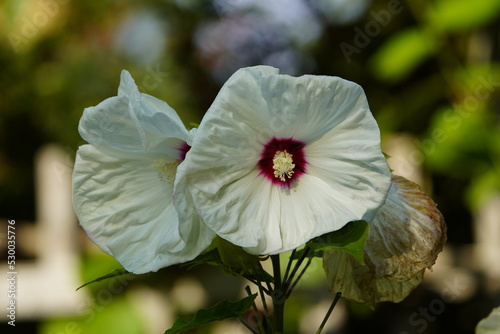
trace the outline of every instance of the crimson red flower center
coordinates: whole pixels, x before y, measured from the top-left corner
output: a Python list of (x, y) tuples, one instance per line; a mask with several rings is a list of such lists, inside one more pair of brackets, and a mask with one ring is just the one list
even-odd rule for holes
[(179, 157), (178, 161), (180, 162), (184, 161), (185, 157), (187, 153), (191, 148), (191, 146), (185, 142), (183, 142), (177, 149), (179, 152)]
[(291, 138), (277, 138), (273, 137), (264, 145), (258, 165), (260, 172), (259, 174), (264, 176), (274, 184), (287, 186), (289, 187), (300, 175), (305, 174), (307, 162), (305, 158), (304, 149), (305, 143)]

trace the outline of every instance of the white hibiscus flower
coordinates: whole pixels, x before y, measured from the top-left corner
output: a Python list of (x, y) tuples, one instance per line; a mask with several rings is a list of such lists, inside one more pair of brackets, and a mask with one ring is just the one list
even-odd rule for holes
[(296, 78), (279, 74), (277, 69), (265, 66), (240, 69), (227, 81), (204, 117), (185, 161), (180, 167), (186, 174), (186, 184), (192, 196), (198, 213), (217, 234), (253, 254), (273, 254), (296, 248), (312, 238), (341, 228), (349, 221), (364, 219), (370, 221), (384, 201), (390, 185), (391, 174), (381, 150), (379, 129), (370, 111), (362, 88), (357, 84), (335, 77), (308, 75)]
[[(138, 274), (157, 270), (166, 266), (191, 260), (198, 255), (210, 244), (215, 234), (201, 220), (190, 204), (183, 207), (182, 219), (178, 218), (178, 211), (173, 202), (174, 182), (183, 183), (182, 176), (177, 171), (192, 143), (193, 132), (188, 132), (174, 110), (164, 102), (146, 94), (141, 94), (129, 73), (123, 70), (117, 96), (106, 99), (97, 106), (85, 109), (79, 125), (79, 133), (91, 145), (83, 145), (78, 150), (73, 173), (73, 202), (80, 223), (89, 236), (103, 251), (116, 258), (128, 271)], [(190, 197), (184, 199), (184, 203), (190, 203)]]

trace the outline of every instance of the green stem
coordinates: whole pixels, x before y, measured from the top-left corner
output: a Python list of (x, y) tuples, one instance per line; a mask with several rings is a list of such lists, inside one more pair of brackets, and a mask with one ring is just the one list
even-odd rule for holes
[(271, 290), (272, 289), (266, 288), (265, 289), (262, 285), (262, 282), (260, 280), (256, 280), (252, 278), (248, 275), (241, 275), (250, 282), (259, 287), (259, 289), (262, 289), (262, 291), (269, 295)]
[[(256, 305), (254, 301), (252, 304), (252, 308), (257, 321), (259, 327), (260, 333), (265, 333), (265, 331), (262, 324), (262, 321), (260, 321), (260, 315), (259, 313)], [(252, 327), (246, 324), (240, 316), (240, 321), (253, 333), (257, 333)], [(245, 289), (246, 293), (247, 291), (248, 296), (253, 295), (249, 286), (246, 286)]]
[(334, 308), (339, 300), (341, 296), (341, 292), (337, 292), (333, 301), (322, 322), (316, 334), (320, 334), (324, 327)]
[(281, 278), (280, 257), (279, 259), (279, 255), (272, 255), (271, 258), (273, 266), (274, 282), (274, 289), (272, 295), (274, 311), (274, 326), (275, 334), (282, 334), (284, 329), (284, 312), (285, 294), (283, 290)]
[(241, 316), (239, 317), (238, 318), (238, 319), (240, 322), (241, 323), (253, 334), (257, 334), (259, 333), (255, 331)]
[[(259, 275), (257, 275), (258, 284), (259, 292), (263, 307), (265, 315), (265, 319), (263, 321), (265, 321), (266, 328), (265, 330), (261, 329), (262, 334), (267, 333), (272, 333), (272, 325), (270, 321), (271, 317), (268, 309), (264, 291), (265, 290), (262, 285), (262, 281), (259, 279)], [(267, 290), (266, 294), (269, 295), (269, 291), (273, 291), (269, 284), (268, 282), (268, 289), (270, 290)], [(259, 318), (259, 327), (261, 328), (262, 326), (262, 319)]]
[(309, 258), (306, 264), (301, 271), (295, 280), (295, 281), (292, 282), (291, 281), (289, 286), (284, 287), (286, 292), (286, 298), (288, 298), (291, 294), (293, 290), (300, 280), (310, 265), (312, 261), (312, 258)]
[(288, 278), (289, 272), (290, 274), (291, 265), (293, 261), (292, 259), (293, 259), (296, 252), (296, 249), (293, 249), (289, 258), (287, 266), (285, 272), (283, 276), (283, 281), (286, 282)]
[(310, 250), (311, 250), (309, 246), (306, 246), (303, 251), (302, 255), (297, 261), (290, 275), (286, 277), (288, 278), (287, 279), (284, 283), (284, 286), (287, 287), (290, 285), (294, 277), (302, 263), (306, 258)]

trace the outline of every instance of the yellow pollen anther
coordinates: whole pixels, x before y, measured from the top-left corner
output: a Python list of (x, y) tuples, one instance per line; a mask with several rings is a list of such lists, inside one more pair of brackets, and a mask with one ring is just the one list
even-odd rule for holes
[(286, 175), (290, 179), (294, 173), (293, 169), (295, 168), (295, 164), (293, 164), (292, 155), (285, 150), (283, 151), (277, 151), (273, 159), (273, 163), (274, 177), (280, 179), (283, 183), (286, 179), (285, 178)]
[(175, 178), (177, 167), (180, 163), (179, 161), (167, 162), (166, 163), (164, 159), (158, 159), (153, 162), (155, 162), (152, 166), (152, 167), (157, 169), (159, 173), (159, 177), (161, 181), (164, 181), (168, 183), (168, 184), (172, 184), (175, 180)]

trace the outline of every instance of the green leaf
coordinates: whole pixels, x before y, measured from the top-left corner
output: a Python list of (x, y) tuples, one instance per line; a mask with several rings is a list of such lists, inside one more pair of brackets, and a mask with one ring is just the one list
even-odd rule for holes
[(430, 27), (437, 30), (445, 32), (458, 32), (479, 27), (488, 23), (500, 15), (500, 1), (496, 0), (441, 0), (435, 2), (434, 6), (429, 6), (427, 14), (427, 21)]
[(76, 289), (76, 291), (90, 284), (94, 283), (107, 279), (118, 276), (124, 275), (130, 273), (128, 271), (122, 268), (121, 269), (117, 269), (110, 273), (101, 277), (97, 278), (82, 285)]
[(221, 264), (221, 259), (218, 251), (217, 248), (214, 248), (201, 254), (194, 259), (188, 262), (184, 263), (179, 266), (184, 267), (188, 267), (188, 269), (191, 269), (197, 266), (204, 264), (212, 265), (213, 266), (217, 266)]
[(409, 28), (395, 35), (386, 42), (375, 54), (371, 60), (371, 66), (376, 76), (383, 80), (391, 82), (396, 82), (402, 79), (408, 75), (419, 65), (430, 56), (436, 47), (436, 43), (434, 38), (418, 28)]
[(187, 321), (180, 318), (177, 318), (172, 327), (164, 333), (166, 334), (172, 334), (181, 333), (207, 324), (215, 321), (219, 321), (231, 318), (236, 318), (243, 314), (247, 310), (251, 307), (257, 295), (258, 294), (254, 294), (235, 302), (224, 300), (206, 309), (199, 310), (194, 316), (191, 321)]
[[(311, 258), (315, 257), (322, 258), (323, 256), (323, 252), (322, 250), (318, 250), (312, 251), (314, 250), (309, 250), (306, 256), (306, 258)], [(305, 251), (305, 247), (301, 249), (296, 251), (291, 257), (292, 260), (297, 260), (302, 257)]]
[(367, 222), (363, 221), (355, 221), (349, 223), (340, 230), (325, 234), (310, 241), (308, 245), (313, 251), (323, 251), (334, 250), (343, 251), (353, 255), (360, 264), (364, 265), (364, 245), (368, 235), (369, 227)]
[(233, 244), (226, 240), (216, 236), (216, 242), (219, 253), (224, 269), (237, 276), (240, 276), (246, 274), (254, 274), (260, 270), (261, 266), (259, 257), (255, 255), (247, 253), (242, 247)]

